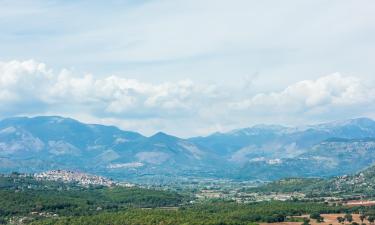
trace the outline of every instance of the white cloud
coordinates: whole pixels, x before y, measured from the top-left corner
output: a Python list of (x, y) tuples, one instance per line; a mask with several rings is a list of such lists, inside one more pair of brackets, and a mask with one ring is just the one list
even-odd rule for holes
[(227, 86), (218, 86), (210, 84), (196, 83), (191, 80), (185, 80), (155, 84), (132, 79), (128, 79), (113, 75), (97, 78), (91, 74), (76, 74), (70, 70), (64, 69), (57, 72), (47, 67), (44, 63), (30, 60), (26, 61), (18, 61), (0, 62), (0, 116), (4, 117), (20, 115), (54, 114), (71, 116), (86, 121), (118, 125), (125, 129), (137, 130), (149, 134), (161, 130), (183, 136), (203, 134), (217, 130), (224, 130), (241, 127), (245, 127), (257, 123), (281, 123), (288, 124), (328, 119), (336, 119), (359, 116), (370, 115), (375, 105), (375, 92), (373, 83), (351, 76), (344, 76), (337, 73), (321, 77), (315, 80), (303, 80), (290, 85), (280, 91), (266, 92), (244, 92), (240, 83), (237, 87)]
[(31, 60), (22, 62), (16, 61), (4, 62), (0, 62), (0, 101), (2, 105), (0, 112), (12, 112), (17, 111), (17, 108), (23, 105), (28, 106), (32, 110), (44, 101), (48, 95), (45, 91), (51, 84), (52, 75), (51, 71), (47, 70), (45, 64), (41, 63), (37, 63)]
[(332, 107), (356, 105), (366, 104), (374, 102), (375, 98), (375, 91), (370, 84), (369, 86), (361, 80), (355, 77), (345, 77), (338, 73), (322, 77), (316, 80), (304, 80), (291, 85), (279, 92), (264, 93), (260, 93), (248, 99), (234, 103), (232, 106), (237, 109), (241, 110), (253, 108), (257, 108), (263, 110), (268, 110), (283, 111), (291, 113), (298, 113), (324, 107), (328, 108)]
[[(75, 75), (70, 71), (65, 69), (55, 74), (52, 70), (46, 68), (45, 64), (30, 60), (25, 62), (13, 61), (0, 63), (0, 103), (14, 109), (16, 105), (19, 109), (19, 113), (28, 113), (28, 108), (21, 105), (30, 105), (31, 102), (39, 106), (45, 106), (49, 111), (51, 107), (62, 108), (68, 107), (77, 108), (89, 112), (95, 115), (110, 115), (115, 117), (128, 116), (132, 116), (137, 117), (142, 116), (159, 117), (172, 115), (176, 117), (195, 110), (195, 105), (200, 103), (199, 99), (201, 94), (206, 94), (208, 99), (210, 94), (214, 92), (209, 86), (205, 87), (200, 87), (189, 80), (184, 80), (172, 83), (168, 82), (157, 84), (146, 83), (131, 79), (127, 79), (116, 76), (110, 76), (99, 79), (95, 79), (93, 75), (89, 74), (79, 76)], [(3, 113), (8, 111), (6, 107), (2, 107)]]

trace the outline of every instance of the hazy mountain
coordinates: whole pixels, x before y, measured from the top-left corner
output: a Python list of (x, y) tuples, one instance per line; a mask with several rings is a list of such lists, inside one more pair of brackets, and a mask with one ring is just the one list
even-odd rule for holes
[(375, 139), (370, 138), (364, 139), (342, 139), (335, 138), (333, 139), (329, 139), (314, 146), (307, 152), (291, 158), (268, 160), (259, 160), (249, 162), (239, 169), (236, 175), (242, 178), (273, 180), (289, 177), (327, 177), (353, 173), (371, 165), (375, 164)]
[(310, 151), (312, 147), (329, 138), (344, 138), (353, 139), (375, 137), (375, 121), (365, 118), (360, 118), (347, 121), (328, 123), (311, 126), (293, 128), (273, 125), (259, 125), (248, 128), (240, 129), (225, 133), (218, 133), (205, 137), (201, 137), (191, 138), (190, 141), (205, 147), (219, 153), (224, 156), (230, 161), (242, 164), (251, 161), (257, 161), (276, 160), (284, 158), (292, 158), (304, 153)]
[(126, 177), (148, 173), (155, 174), (177, 174), (185, 170), (199, 170), (203, 171), (216, 163), (214, 155), (202, 150), (196, 145), (185, 140), (162, 133), (158, 133), (150, 137), (145, 137), (138, 133), (120, 130), (116, 127), (90, 124), (84, 124), (72, 119), (59, 117), (38, 117), (32, 118), (21, 117), (6, 119), (0, 122), (0, 170), (5, 171), (17, 170), (28, 172), (49, 169), (75, 169), (108, 174), (112, 173), (119, 177)]
[(119, 177), (124, 170), (136, 171), (136, 176), (151, 175), (199, 175), (203, 176), (221, 170), (223, 165), (225, 166), (225, 162), (220, 162), (221, 158), (208, 150), (186, 140), (160, 132), (150, 137), (142, 140), (131, 145), (117, 145), (114, 149), (118, 155), (117, 159), (112, 160), (110, 164), (107, 168), (113, 173), (116, 173)]
[(7, 172), (16, 170), (23, 172), (34, 172), (53, 169), (74, 169), (122, 178), (149, 176), (202, 176), (247, 179), (262, 179), (266, 180), (294, 176), (301, 177), (310, 176), (329, 176), (355, 172), (368, 166), (375, 162), (375, 125), (374, 120), (363, 118), (304, 127), (293, 128), (273, 125), (259, 125), (248, 128), (235, 130), (227, 133), (216, 133), (206, 137), (183, 139), (160, 132), (150, 137), (146, 137), (136, 132), (124, 131), (112, 126), (85, 124), (72, 119), (52, 116), (31, 118), (23, 117), (11, 118), (0, 121), (0, 171)]

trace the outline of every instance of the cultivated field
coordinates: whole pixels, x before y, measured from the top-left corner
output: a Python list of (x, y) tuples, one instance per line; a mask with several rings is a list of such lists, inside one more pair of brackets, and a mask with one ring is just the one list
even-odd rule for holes
[[(319, 224), (316, 220), (311, 219), (310, 224), (313, 225), (330, 225), (328, 224), (337, 225), (341, 225), (337, 220), (336, 218), (342, 216), (340, 217), (344, 217), (345, 214), (322, 214), (320, 215), (324, 218), (324, 222), (320, 222)], [(260, 225), (300, 225), (303, 223), (301, 222), (282, 222), (278, 223), (260, 223)], [(359, 218), (359, 214), (352, 214), (353, 218), (353, 222), (356, 222), (360, 224), (362, 223)], [(368, 224), (370, 223), (366, 220), (365, 219), (364, 223)], [(308, 218), (310, 216), (308, 215), (304, 216), (300, 216)], [(345, 224), (350, 224), (347, 222), (345, 222)]]

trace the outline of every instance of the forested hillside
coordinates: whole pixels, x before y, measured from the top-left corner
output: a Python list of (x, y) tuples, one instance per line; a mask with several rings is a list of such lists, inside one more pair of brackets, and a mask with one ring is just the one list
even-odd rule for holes
[(12, 218), (24, 218), (35, 219), (49, 217), (93, 215), (103, 211), (110, 212), (121, 210), (131, 207), (140, 208), (171, 207), (176, 207), (188, 201), (188, 198), (176, 193), (140, 188), (135, 188), (115, 187), (111, 188), (98, 186), (86, 188), (78, 185), (47, 181), (36, 181), (33, 177), (21, 174), (13, 174), (9, 176), (0, 176), (0, 221), (7, 221)]
[(288, 178), (268, 183), (267, 184), (249, 189), (248, 191), (253, 192), (301, 192), (307, 194), (311, 196), (334, 196), (351, 195), (356, 196), (371, 197), (375, 196), (375, 165), (368, 168), (353, 175), (347, 175), (324, 179), (316, 178)]

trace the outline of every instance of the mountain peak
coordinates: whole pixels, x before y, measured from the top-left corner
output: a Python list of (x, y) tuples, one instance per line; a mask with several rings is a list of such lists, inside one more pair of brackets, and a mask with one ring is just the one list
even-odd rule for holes
[(371, 124), (375, 124), (375, 121), (369, 118), (365, 117), (359, 117), (361, 118), (357, 118), (349, 120), (349, 121), (351, 124), (364, 125)]
[(149, 138), (153, 138), (151, 139), (159, 138), (176, 138), (176, 137), (163, 132), (158, 132), (156, 133)]
[(281, 125), (269, 124), (258, 124), (256, 125), (255, 125), (252, 127), (251, 128), (255, 129), (270, 130), (281, 130), (287, 128)]
[(251, 127), (239, 129), (236, 129), (229, 132), (226, 134), (237, 135), (251, 135), (258, 134), (262, 132), (278, 132), (286, 129), (288, 128), (280, 125), (264, 124), (258, 124)]

